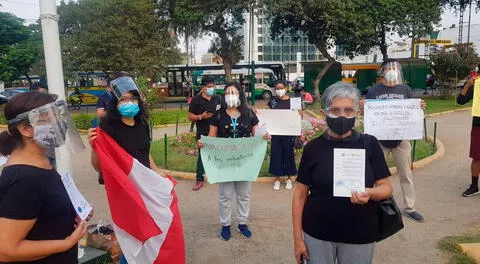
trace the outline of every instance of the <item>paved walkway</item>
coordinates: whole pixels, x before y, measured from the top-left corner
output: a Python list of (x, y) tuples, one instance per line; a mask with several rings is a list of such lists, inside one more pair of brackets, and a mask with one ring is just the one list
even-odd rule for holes
[[(477, 231), (476, 226), (480, 217), (480, 196), (465, 198), (460, 196), (470, 181), (468, 150), (471, 119), (469, 111), (464, 111), (428, 119), (429, 134), (433, 134), (433, 122), (438, 121), (438, 136), (446, 146), (446, 153), (444, 157), (425, 167), (415, 171), (417, 196), (417, 210), (426, 217), (425, 223), (415, 223), (405, 218), (405, 229), (393, 237), (378, 244), (375, 250), (374, 263), (394, 263), (398, 264), (427, 263), (447, 263), (447, 258), (436, 249), (436, 241), (445, 236)], [(187, 248), (187, 264), (227, 263), (238, 264), (264, 263), (281, 264), (294, 263), (291, 218), (291, 192), (284, 189), (274, 192), (269, 184), (253, 184), (251, 199), (250, 225), (254, 235), (252, 239), (247, 240), (234, 231), (231, 241), (221, 241), (217, 235), (220, 227), (217, 210), (218, 191), (216, 185), (210, 185), (198, 192), (191, 192), (192, 182), (179, 181), (176, 191), (179, 197)], [(108, 205), (103, 187), (97, 184), (97, 175), (89, 165), (89, 150), (75, 156), (76, 181), (79, 188), (95, 206), (96, 212), (93, 222), (103, 219), (110, 220)], [(401, 207), (402, 202), (398, 193), (399, 188), (398, 177), (393, 177), (396, 198)], [(157, 129), (155, 136), (165, 133), (175, 133), (175, 128)], [(235, 224), (235, 213), (232, 223)]]

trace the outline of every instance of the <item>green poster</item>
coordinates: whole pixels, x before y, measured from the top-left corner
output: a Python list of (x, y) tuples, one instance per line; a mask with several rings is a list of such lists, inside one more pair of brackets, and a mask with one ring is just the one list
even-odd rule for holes
[(205, 146), (201, 150), (201, 157), (209, 183), (213, 183), (237, 181), (256, 181), (266, 154), (267, 141), (262, 137), (236, 138), (219, 138), (202, 136), (202, 140)]

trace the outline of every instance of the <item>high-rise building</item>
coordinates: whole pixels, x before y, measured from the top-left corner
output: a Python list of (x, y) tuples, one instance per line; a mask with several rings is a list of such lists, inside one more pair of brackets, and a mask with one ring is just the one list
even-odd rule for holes
[[(305, 34), (299, 33), (299, 38), (297, 39), (292, 38), (290, 34), (286, 33), (282, 36), (278, 37), (274, 40), (270, 34), (270, 28), (271, 22), (263, 15), (261, 11), (257, 10), (255, 13), (253, 21), (253, 32), (250, 32), (250, 13), (244, 14), (245, 23), (243, 29), (244, 39), (244, 43), (243, 61), (249, 61), (253, 60), (258, 61), (272, 61), (283, 62), (287, 64), (291, 64), (299, 62), (319, 60), (321, 55), (314, 45), (308, 43), (308, 39)], [(253, 48), (250, 48), (250, 33), (253, 35)]]

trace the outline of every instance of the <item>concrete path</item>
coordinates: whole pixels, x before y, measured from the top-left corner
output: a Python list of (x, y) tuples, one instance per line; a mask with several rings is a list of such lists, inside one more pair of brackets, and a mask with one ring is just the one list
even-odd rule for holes
[[(464, 198), (460, 194), (465, 190), (470, 182), (469, 161), (468, 155), (471, 118), (469, 110), (428, 119), (429, 134), (433, 134), (433, 122), (438, 121), (438, 136), (446, 146), (446, 153), (444, 157), (425, 167), (415, 171), (417, 198), (417, 210), (425, 216), (425, 223), (416, 223), (404, 218), (405, 229), (398, 234), (378, 244), (375, 250), (374, 263), (394, 263), (398, 264), (427, 263), (447, 263), (447, 258), (440, 253), (435, 244), (442, 237), (461, 233), (478, 231), (477, 224), (480, 218), (480, 196)], [(264, 263), (281, 264), (294, 263), (291, 218), (291, 191), (284, 190), (274, 192), (269, 184), (254, 183), (252, 188), (250, 220), (249, 224), (254, 234), (252, 239), (245, 239), (235, 231), (231, 240), (227, 242), (219, 240), (218, 234), (220, 227), (217, 210), (218, 191), (216, 185), (210, 185), (198, 192), (191, 192), (192, 182), (180, 181), (176, 189), (179, 199), (184, 227), (187, 250), (187, 263), (194, 264), (226, 263), (239, 264)], [(93, 222), (103, 219), (110, 221), (109, 211), (104, 188), (97, 184), (97, 173), (93, 171), (89, 163), (89, 150), (74, 156), (77, 184), (88, 200), (95, 204), (96, 213)], [(399, 191), (398, 177), (393, 177), (396, 198), (401, 207), (403, 203)], [(164, 133), (172, 134), (172, 128), (156, 130), (155, 138)], [(236, 225), (234, 211), (232, 224)]]

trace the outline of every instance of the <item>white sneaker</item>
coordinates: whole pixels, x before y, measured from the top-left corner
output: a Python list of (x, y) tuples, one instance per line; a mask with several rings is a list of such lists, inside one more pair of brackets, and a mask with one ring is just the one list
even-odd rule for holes
[(273, 189), (277, 191), (280, 190), (280, 182), (279, 181), (275, 181), (274, 184)]
[(292, 189), (292, 182), (289, 178), (286, 182), (285, 188), (288, 190)]

